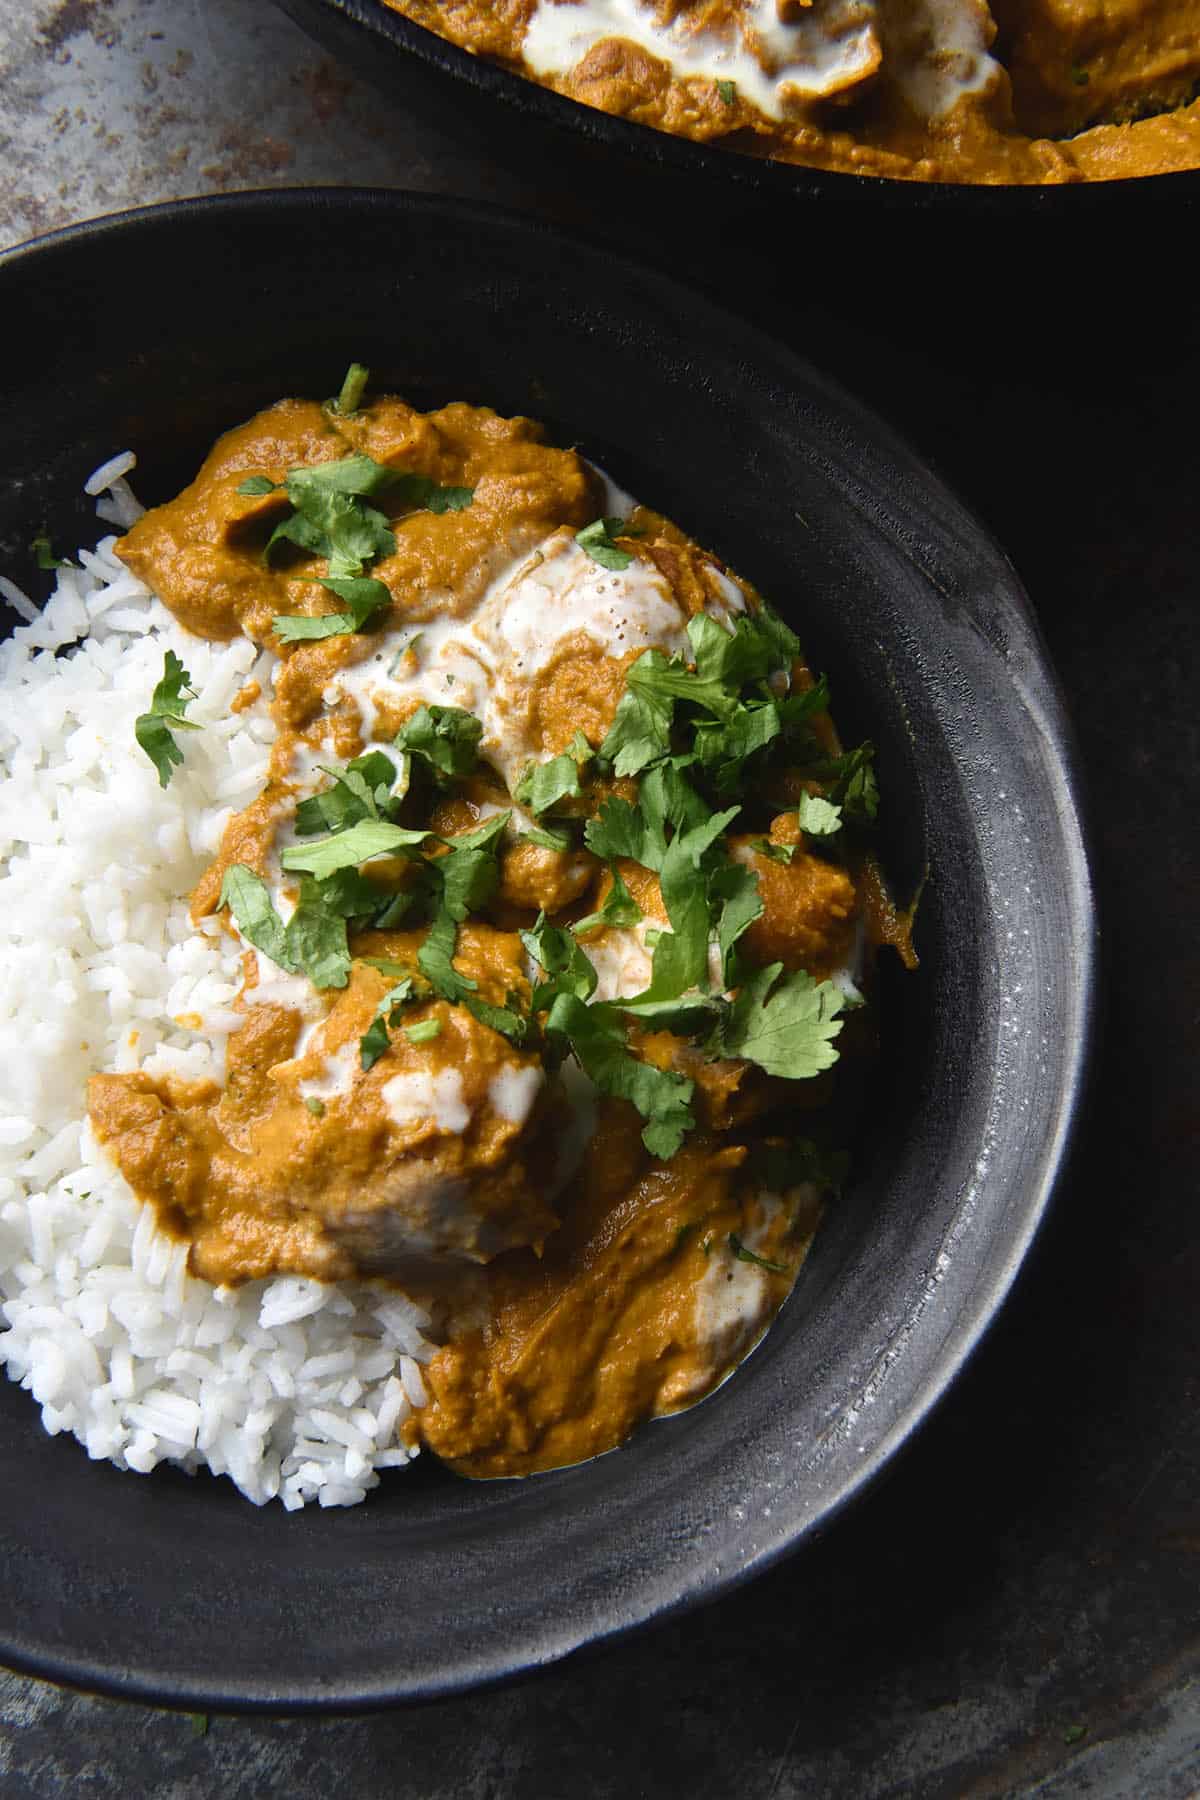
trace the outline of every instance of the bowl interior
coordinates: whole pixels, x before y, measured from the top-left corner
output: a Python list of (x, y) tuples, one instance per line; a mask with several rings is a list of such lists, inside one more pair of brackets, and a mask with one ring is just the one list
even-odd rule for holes
[(150, 503), (174, 492), (219, 430), (284, 393), (328, 394), (352, 357), (418, 404), (456, 397), (534, 415), (715, 549), (776, 601), (832, 681), (839, 722), (879, 743), (884, 859), (901, 893), (931, 871), (918, 923), (919, 974), (888, 973), (880, 993), (884, 1049), (849, 1191), (827, 1220), (791, 1301), (760, 1348), (716, 1397), (593, 1463), (522, 1483), (465, 1484), (426, 1461), (347, 1513), (254, 1511), (224, 1482), (161, 1471), (145, 1480), (88, 1462), (75, 1442), (44, 1437), (29, 1397), (0, 1382), (0, 1506), (10, 1600), (0, 1655), (57, 1678), (195, 1705), (343, 1707), (446, 1693), (538, 1664), (718, 1591), (807, 1537), (878, 1469), (934, 1403), (1001, 1301), (1046, 1203), (1080, 1085), (1091, 1007), (1091, 912), (1065, 721), (1013, 571), (961, 507), (882, 425), (805, 364), (667, 281), (529, 223), (451, 203), (339, 191), (185, 203), (70, 232), (0, 262), (0, 296), (29, 326), (20, 361), (9, 360), (1, 428), (0, 569), (32, 588), (28, 541), (44, 525), (61, 546), (102, 534), (78, 490), (89, 469), (119, 448), (138, 451), (135, 491)]

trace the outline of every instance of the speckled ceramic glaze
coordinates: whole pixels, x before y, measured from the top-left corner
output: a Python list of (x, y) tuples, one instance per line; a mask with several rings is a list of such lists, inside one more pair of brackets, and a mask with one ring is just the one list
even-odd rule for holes
[(792, 1298), (762, 1346), (714, 1398), (589, 1465), (522, 1482), (466, 1484), (426, 1459), (348, 1512), (253, 1510), (224, 1480), (124, 1474), (43, 1433), (29, 1397), (0, 1383), (1, 1656), (60, 1680), (198, 1706), (351, 1706), (436, 1696), (529, 1669), (725, 1590), (812, 1536), (894, 1455), (951, 1382), (1005, 1295), (1046, 1206), (1080, 1096), (1093, 1000), (1093, 920), (1070, 744), (1057, 690), (1014, 572), (984, 532), (889, 430), (802, 360), (668, 281), (529, 223), (440, 200), (327, 191), (243, 196), (148, 210), (50, 238), (0, 261), (0, 303), (22, 326), (21, 353), (4, 364), (0, 568), (30, 583), (28, 540), (47, 521), (56, 544), (96, 535), (80, 481), (108, 453), (134, 447), (140, 497), (163, 500), (190, 474), (216, 432), (284, 393), (329, 393), (351, 357), (422, 406), (458, 397), (536, 416), (725, 557), (779, 605), (831, 680), (845, 734), (877, 739), (883, 791), (883, 854), (900, 890), (930, 870), (918, 926), (921, 972), (880, 981), (883, 1047), (871, 1116), (847, 1194), (827, 1220)]

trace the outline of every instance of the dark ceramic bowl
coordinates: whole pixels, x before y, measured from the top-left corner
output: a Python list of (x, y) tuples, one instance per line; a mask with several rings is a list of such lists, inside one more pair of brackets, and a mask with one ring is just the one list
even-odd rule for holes
[[(1150, 228), (1146, 214), (1160, 225), (1200, 207), (1200, 171), (1188, 171), (1124, 181), (1037, 187), (908, 182), (811, 169), (696, 143), (583, 105), (458, 47), (391, 10), (382, 0), (277, 0), (282, 9), (325, 47), (405, 108), (443, 129), (450, 123), (488, 159), (506, 161), (536, 181), (561, 179), (565, 171), (625, 182), (619, 194), (639, 212), (652, 214), (658, 204), (723, 205), (735, 213), (749, 202), (775, 209), (803, 209), (805, 221), (864, 219), (912, 229), (917, 217), (932, 214), (935, 222), (927, 247), (933, 262), (963, 254), (961, 239), (948, 246), (935, 233), (950, 215), (962, 229), (976, 223), (985, 231), (1011, 223), (1027, 231), (1046, 221), (1048, 247), (1065, 227), (1077, 232), (1084, 253), (1097, 225)], [(996, 246), (984, 238), (978, 247), (993, 264)]]
[(726, 1590), (810, 1538), (896, 1454), (958, 1372), (1006, 1294), (1047, 1204), (1079, 1099), (1093, 1011), (1093, 918), (1068, 729), (1034, 623), (1004, 555), (889, 429), (804, 362), (660, 276), (516, 218), (409, 196), (333, 191), (248, 195), (153, 209), (63, 233), (0, 259), (0, 303), (23, 333), (3, 376), (0, 569), (30, 584), (29, 538), (47, 521), (56, 544), (86, 542), (98, 530), (79, 483), (111, 451), (133, 446), (144, 500), (167, 498), (220, 429), (283, 393), (329, 393), (351, 357), (421, 404), (459, 397), (535, 414), (751, 577), (790, 616), (832, 683), (844, 728), (877, 738), (883, 787), (883, 854), (901, 891), (930, 869), (919, 921), (920, 973), (883, 982), (880, 1080), (848, 1190), (823, 1227), (794, 1294), (760, 1348), (713, 1398), (593, 1463), (522, 1482), (470, 1485), (426, 1459), (348, 1512), (253, 1510), (227, 1482), (162, 1470), (147, 1479), (89, 1462), (75, 1441), (44, 1436), (29, 1396), (0, 1381), (0, 1532), (5, 1549), (0, 1657), (53, 1679), (197, 1707), (349, 1707), (446, 1694), (540, 1665)]

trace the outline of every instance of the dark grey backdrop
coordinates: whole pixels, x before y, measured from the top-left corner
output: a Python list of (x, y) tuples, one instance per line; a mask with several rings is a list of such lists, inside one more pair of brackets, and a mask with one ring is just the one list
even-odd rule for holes
[(893, 420), (968, 500), (1009, 551), (1035, 602), (1073, 708), (1090, 781), (1109, 966), (1108, 1017), (1095, 1103), (1076, 1165), (1031, 1268), (976, 1364), (900, 1468), (822, 1543), (717, 1607), (516, 1688), (413, 1713), (325, 1722), (177, 1718), (0, 1676), (0, 1783), (6, 1795), (265, 1795), (555, 1796), (753, 1796), (1026, 1795), (1191, 1796), (1200, 1784), (1197, 1282), (1200, 1277), (1197, 1104), (1197, 663), (1200, 538), (1195, 415), (1200, 339), (1188, 226), (1159, 215), (1140, 233), (1009, 232), (985, 239), (954, 227), (723, 212), (704, 197), (666, 207), (630, 173), (584, 177), (558, 158), (530, 175), (462, 148), (451, 127), (416, 123), (340, 70), (261, 0), (0, 0), (0, 244), (120, 206), (187, 193), (321, 180), (410, 186), (498, 199), (613, 236), (766, 323)]

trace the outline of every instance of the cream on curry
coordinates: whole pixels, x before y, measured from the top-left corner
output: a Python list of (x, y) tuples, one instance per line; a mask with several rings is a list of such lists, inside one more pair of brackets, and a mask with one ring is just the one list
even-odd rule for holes
[(929, 181), (992, 183), (1056, 183), (1129, 177), (1200, 167), (1200, 10), (1196, 0), (950, 0), (385, 0), (395, 10), (475, 54), (493, 59), (584, 104), (681, 136), (787, 162), (862, 174)]
[[(473, 1476), (515, 1475), (575, 1462), (619, 1443), (639, 1420), (690, 1404), (717, 1385), (760, 1336), (790, 1290), (832, 1177), (812, 1145), (789, 1149), (772, 1113), (824, 1105), (836, 1039), (870, 945), (888, 939), (912, 955), (868, 856), (845, 853), (851, 816), (870, 786), (866, 756), (842, 753), (814, 678), (756, 594), (661, 517), (614, 494), (579, 454), (546, 446), (536, 425), (456, 403), (424, 416), (394, 397), (353, 405), (283, 401), (221, 438), (183, 494), (143, 516), (118, 551), (192, 633), (222, 641), (243, 632), (276, 652), (271, 777), (259, 800), (229, 821), (217, 860), (192, 895), (196, 926), (216, 918), (243, 946), (244, 982), (221, 1087), (138, 1073), (94, 1077), (89, 1112), (98, 1137), (166, 1231), (189, 1240), (192, 1272), (216, 1284), (294, 1272), (329, 1281), (362, 1275), (394, 1281), (432, 1307), (444, 1344), (425, 1373), (431, 1398), (409, 1427), (452, 1467)], [(660, 685), (648, 725), (631, 699), (639, 664)], [(698, 903), (702, 970), (683, 956)]]

